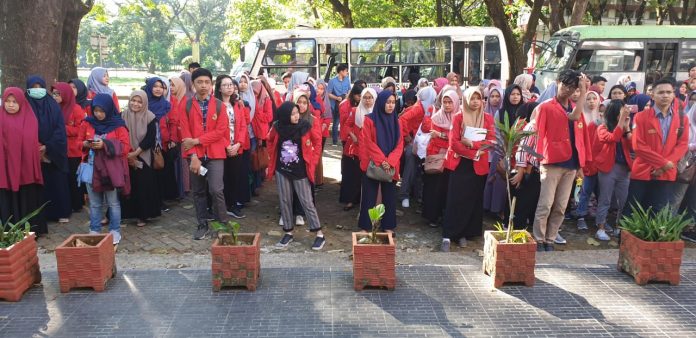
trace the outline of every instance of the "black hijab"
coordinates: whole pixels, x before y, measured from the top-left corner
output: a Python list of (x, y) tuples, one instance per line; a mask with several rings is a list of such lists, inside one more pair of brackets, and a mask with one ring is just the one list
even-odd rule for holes
[(311, 129), (311, 124), (306, 120), (300, 118), (297, 124), (291, 124), (291, 117), (293, 109), (298, 106), (291, 101), (286, 101), (276, 110), (278, 119), (275, 125), (277, 131), (280, 139), (278, 143), (279, 145), (288, 140), (292, 140), (297, 141)]
[[(39, 99), (33, 98), (27, 94), (27, 99), (38, 121), (38, 126), (39, 142), (46, 146), (46, 155), (61, 172), (68, 173), (67, 138), (65, 125), (62, 111), (59, 105), (48, 92), (45, 96)], [(28, 77), (26, 84), (27, 89), (32, 88), (35, 84), (39, 84), (42, 88), (46, 88), (45, 80), (37, 75)]]
[(500, 122), (505, 122), (505, 115), (507, 115), (509, 123), (513, 124), (516, 119), (517, 119), (518, 115), (517, 111), (522, 104), (523, 103), (522, 98), (518, 104), (514, 105), (510, 102), (510, 97), (513, 91), (513, 90), (517, 89), (521, 94), (522, 92), (521, 87), (514, 84), (507, 87), (505, 91), (503, 99), (503, 103), (498, 115)]
[(362, 92), (366, 85), (366, 82), (362, 80), (356, 80), (353, 85), (349, 93), (348, 99), (353, 107), (357, 107), (359, 103), (359, 99), (357, 102), (353, 99), (355, 95), (359, 96), (363, 93)]
[(523, 119), (527, 122), (530, 122), (531, 117), (534, 110), (540, 103), (538, 102), (529, 102), (527, 103), (521, 104), (517, 110), (517, 116), (519, 119)]
[(84, 109), (89, 106), (90, 106), (90, 102), (87, 98), (88, 92), (87, 88), (84, 82), (78, 78), (76, 78), (67, 82), (72, 84), (76, 87), (77, 91), (76, 98), (76, 103)]

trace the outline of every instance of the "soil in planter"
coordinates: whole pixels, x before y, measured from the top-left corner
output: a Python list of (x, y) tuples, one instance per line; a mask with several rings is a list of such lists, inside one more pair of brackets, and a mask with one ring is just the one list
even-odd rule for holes
[[(235, 246), (232, 235), (226, 234), (222, 235), (218, 236), (219, 241), (219, 245), (226, 246)], [(240, 236), (238, 238), (236, 246), (249, 246), (253, 245), (254, 237), (244, 237)]]
[(369, 236), (369, 234), (359, 234), (355, 237), (359, 245), (384, 245), (389, 244), (388, 237), (386, 236), (377, 236), (377, 243), (360, 243), (360, 240)]
[(103, 238), (104, 237), (80, 237), (82, 238), (77, 238), (70, 242), (65, 245), (65, 247), (86, 247), (97, 246), (99, 243)]

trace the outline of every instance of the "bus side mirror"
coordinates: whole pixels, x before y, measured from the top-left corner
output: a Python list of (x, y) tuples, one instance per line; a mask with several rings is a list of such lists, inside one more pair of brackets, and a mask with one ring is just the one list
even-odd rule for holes
[(240, 47), (240, 61), (242, 61), (243, 62), (245, 58), (245, 47), (246, 46), (242, 45)]
[(564, 46), (562, 42), (559, 42), (556, 47), (556, 52), (555, 50), (556, 57), (561, 58), (564, 56)]

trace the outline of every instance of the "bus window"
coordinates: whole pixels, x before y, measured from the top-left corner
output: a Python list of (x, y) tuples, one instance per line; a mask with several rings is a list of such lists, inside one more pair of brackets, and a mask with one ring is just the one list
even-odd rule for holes
[(276, 40), (269, 42), (262, 64), (266, 66), (296, 65), (303, 66), (314, 66), (316, 63), (316, 42), (312, 39), (292, 39), (290, 40)]
[[(479, 84), (481, 80), (481, 65), (482, 41), (473, 41), (469, 43), (469, 58), (468, 73), (466, 77), (467, 84), (470, 86)], [(489, 69), (491, 72), (490, 76), (497, 75), (497, 77), (492, 77), (495, 79), (500, 79), (500, 63), (496, 64), (497, 70), (493, 69), (494, 70)], [(498, 53), (499, 51), (499, 44), (498, 46)]]
[(398, 67), (376, 66), (368, 66), (366, 67), (351, 67), (351, 71), (350, 78), (352, 82), (359, 80), (363, 80), (369, 84), (380, 83), (383, 78), (389, 76), (393, 77), (399, 83), (398, 71)]
[(691, 41), (685, 41), (681, 43), (681, 48), (679, 60), (680, 64), (679, 67), (679, 71), (684, 72), (688, 72), (690, 67), (694, 64), (696, 64), (696, 39)]
[(361, 64), (388, 64), (401, 62), (399, 58), (399, 40), (392, 38), (378, 38), (373, 39), (351, 39), (350, 56), (351, 63), (357, 64), (358, 62)]
[(642, 71), (643, 50), (580, 50), (576, 55), (575, 60), (571, 66), (572, 69), (581, 71), (592, 72), (629, 72)]
[(676, 67), (675, 57), (677, 47), (677, 43), (652, 43), (648, 42), (647, 45), (646, 72), (646, 83), (652, 83), (657, 80), (666, 76), (673, 77)]
[(338, 64), (347, 64), (347, 44), (322, 44), (320, 47), (319, 62), (320, 60), (320, 78), (329, 79), (336, 75), (335, 69)]
[(432, 38), (404, 38), (400, 39), (401, 62), (411, 64), (440, 64), (449, 63), (451, 55), (450, 48), (450, 38), (444, 37), (434, 37)]
[(500, 42), (497, 36), (486, 36), (485, 41), (484, 68), (484, 75), (485, 79), (501, 79), (501, 59)]

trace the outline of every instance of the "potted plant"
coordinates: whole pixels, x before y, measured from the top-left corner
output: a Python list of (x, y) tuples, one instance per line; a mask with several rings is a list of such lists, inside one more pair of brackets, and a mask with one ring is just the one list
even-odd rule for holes
[[(514, 215), (516, 199), (512, 197), (510, 185), (506, 183), (510, 215), (506, 230), (500, 223), (496, 224), (496, 230), (484, 231), (484, 245), (483, 272), (492, 277), (494, 287), (497, 288), (508, 282), (522, 282), (527, 286), (533, 286), (535, 281), (534, 271), (536, 254), (536, 242), (527, 230), (514, 230)], [(510, 163), (515, 150), (519, 147), (536, 157), (542, 158), (535, 150), (519, 143), (526, 137), (533, 136), (535, 132), (522, 130), (521, 122), (518, 118), (511, 126), (506, 114), (503, 122), (496, 121), (498, 131), (496, 144), (491, 147), (500, 156), (505, 176), (505, 181), (509, 183)]]
[(684, 242), (679, 238), (685, 227), (692, 223), (692, 219), (686, 217), (685, 213), (677, 214), (667, 206), (655, 214), (650, 207), (646, 210), (639, 205), (633, 205), (631, 214), (623, 217), (619, 223), (621, 230), (620, 240), (621, 239), (617, 269), (623, 271), (634, 277), (635, 282), (640, 285), (644, 285), (650, 281), (668, 282), (672, 285), (678, 285), (680, 281), (680, 269), (684, 247)]
[(116, 273), (115, 254), (115, 249), (111, 233), (104, 234), (80, 234), (72, 235), (62, 243), (55, 250), (59, 282), (61, 292), (66, 293), (72, 288), (90, 287), (99, 293), (105, 289), (107, 281), (113, 277)]
[(41, 282), (41, 274), (39, 268), (39, 263), (37, 253), (36, 235), (30, 231), (31, 226), (29, 220), (39, 214), (43, 206), (13, 224), (10, 218), (4, 225), (0, 220), (0, 299), (15, 302), (20, 300), (25, 291), (35, 284)]
[(378, 232), (380, 226), (380, 222), (385, 212), (384, 204), (380, 204), (369, 210), (369, 215), (372, 225), (372, 230), (368, 233), (352, 233), (353, 251), (353, 260), (354, 290), (359, 291), (368, 286), (379, 287), (384, 287), (390, 290), (395, 289), (396, 283), (395, 260), (395, 245), (392, 233), (384, 232)]
[(231, 286), (243, 286), (252, 291), (256, 290), (257, 285), (260, 274), (260, 233), (239, 233), (240, 227), (239, 223), (228, 221), (227, 223), (215, 222), (211, 222), (212, 227), (218, 234), (212, 245), (212, 283), (213, 291), (219, 291), (222, 287)]

